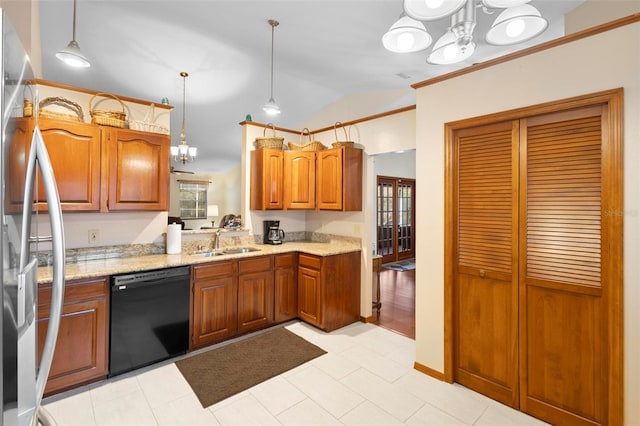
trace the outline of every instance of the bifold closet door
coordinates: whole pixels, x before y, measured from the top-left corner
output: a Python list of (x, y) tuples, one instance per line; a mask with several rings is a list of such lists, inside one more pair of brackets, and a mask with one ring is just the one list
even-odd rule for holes
[(607, 308), (605, 300), (609, 283), (603, 282), (603, 241), (608, 239), (603, 223), (603, 201), (615, 187), (607, 184), (606, 163), (610, 157), (603, 131), (607, 126), (603, 105), (525, 119), (521, 121), (520, 234), (520, 388), (522, 410), (556, 424), (606, 424), (609, 346)]
[(454, 164), (454, 224), (455, 257), (453, 286), (454, 320), (454, 380), (468, 387), (513, 407), (518, 407), (518, 269), (517, 261), (518, 211), (518, 121), (510, 121), (501, 123), (459, 130), (454, 135), (455, 156), (457, 160)]
[(450, 301), (445, 307), (451, 309), (450, 379), (555, 425), (622, 425), (624, 403), (623, 322), (623, 199), (622, 90), (617, 89), (511, 112), (495, 124), (487, 124), (486, 116), (453, 124), (448, 143), (447, 202), (446, 247), (451, 260), (445, 260)]

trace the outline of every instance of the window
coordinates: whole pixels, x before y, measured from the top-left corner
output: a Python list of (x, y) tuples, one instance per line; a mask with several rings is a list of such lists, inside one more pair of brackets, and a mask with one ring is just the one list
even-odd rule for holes
[(207, 196), (208, 182), (204, 181), (179, 181), (179, 196), (180, 218), (183, 219), (206, 219), (207, 207)]

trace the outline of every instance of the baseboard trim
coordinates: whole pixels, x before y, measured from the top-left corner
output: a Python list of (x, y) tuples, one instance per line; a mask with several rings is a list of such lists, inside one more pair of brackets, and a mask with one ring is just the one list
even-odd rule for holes
[(414, 369), (422, 373), (441, 381), (446, 381), (444, 373), (438, 371), (417, 362), (414, 362)]
[(366, 317), (360, 316), (360, 321), (364, 323), (371, 323), (375, 321), (376, 320), (374, 316), (373, 315)]

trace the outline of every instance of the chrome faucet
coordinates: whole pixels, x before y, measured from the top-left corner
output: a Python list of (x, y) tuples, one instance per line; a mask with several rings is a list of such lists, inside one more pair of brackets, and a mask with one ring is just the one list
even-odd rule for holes
[(219, 249), (220, 231), (221, 230), (217, 229), (215, 235), (216, 235), (215, 240), (214, 246), (214, 250), (218, 250)]

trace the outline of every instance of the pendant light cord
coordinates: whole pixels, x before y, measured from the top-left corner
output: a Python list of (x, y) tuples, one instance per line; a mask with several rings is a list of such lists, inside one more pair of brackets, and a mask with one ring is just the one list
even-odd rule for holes
[(72, 39), (75, 43), (76, 39), (76, 5), (77, 1), (75, 0), (74, 0), (73, 5), (73, 18), (72, 35)]
[(185, 144), (186, 142), (185, 122), (186, 112), (186, 78), (188, 75), (188, 73), (183, 71), (179, 74), (183, 77), (183, 115), (182, 120), (181, 139), (181, 143)]
[(271, 51), (271, 87), (270, 98), (272, 101), (273, 97), (273, 91), (274, 59), (274, 35), (275, 27), (279, 25), (279, 22), (276, 20), (272, 20), (272, 19), (267, 22), (271, 25), (272, 29)]

